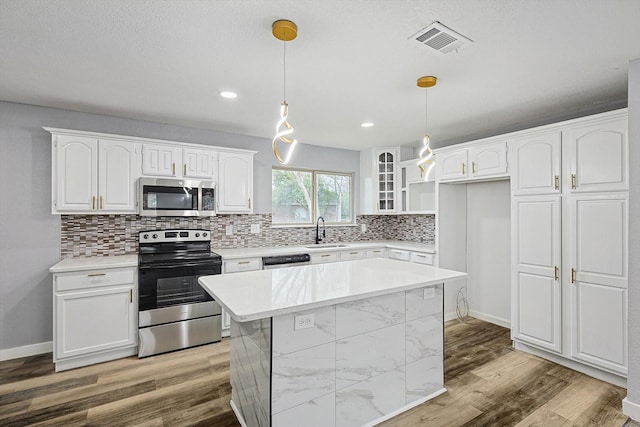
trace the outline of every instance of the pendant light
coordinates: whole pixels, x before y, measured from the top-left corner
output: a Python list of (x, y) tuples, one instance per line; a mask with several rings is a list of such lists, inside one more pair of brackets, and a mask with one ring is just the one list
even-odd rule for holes
[[(288, 20), (277, 20), (272, 25), (272, 34), (279, 40), (283, 41), (284, 48), (283, 53), (283, 101), (280, 107), (280, 118), (276, 125), (276, 134), (273, 139), (273, 151), (277, 159), (280, 164), (287, 164), (290, 160), (298, 141), (294, 138), (289, 137), (294, 131), (293, 126), (288, 121), (288, 105), (286, 101), (286, 42), (293, 40), (297, 37), (297, 28), (296, 24)], [(284, 143), (290, 145), (283, 159), (278, 147), (278, 143)]]
[(419, 159), (417, 163), (418, 167), (425, 182), (428, 180), (429, 175), (435, 164), (433, 157), (433, 153), (430, 146), (430, 138), (428, 131), (427, 113), (428, 105), (427, 88), (435, 86), (437, 81), (437, 78), (433, 76), (422, 76), (417, 81), (417, 86), (425, 89), (425, 133), (423, 139), (423, 146), (419, 153)]

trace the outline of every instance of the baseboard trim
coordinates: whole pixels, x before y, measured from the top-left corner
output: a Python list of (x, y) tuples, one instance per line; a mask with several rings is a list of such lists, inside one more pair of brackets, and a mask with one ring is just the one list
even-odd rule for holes
[(510, 329), (511, 325), (510, 324), (510, 320), (483, 313), (474, 310), (470, 310), (468, 314), (472, 317), (491, 323)]
[(49, 353), (53, 351), (53, 345), (52, 340), (48, 342), (39, 343), (23, 346), (0, 350), (0, 361), (12, 360), (13, 359), (32, 356), (45, 353)]
[(235, 404), (233, 400), (230, 400), (230, 405), (232, 409), (235, 414), (238, 421), (241, 426), (242, 427), (248, 427), (248, 426), (241, 413)]
[(623, 413), (631, 418), (636, 421), (640, 421), (640, 404), (635, 403), (628, 400), (628, 396), (623, 399), (622, 404)]
[(446, 392), (448, 390), (444, 387), (424, 397), (412, 402), (409, 404), (402, 407), (383, 416), (369, 422), (362, 427), (372, 427), (376, 426), (384, 421), (388, 420), (413, 408), (423, 403), (433, 399), (438, 396)]

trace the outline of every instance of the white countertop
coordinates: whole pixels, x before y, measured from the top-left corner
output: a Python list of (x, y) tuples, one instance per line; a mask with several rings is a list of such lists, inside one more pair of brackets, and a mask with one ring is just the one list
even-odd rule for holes
[(52, 273), (59, 273), (90, 270), (127, 267), (138, 267), (138, 255), (122, 255), (120, 256), (97, 257), (65, 259), (50, 267), (49, 271)]
[[(307, 245), (268, 247), (236, 248), (232, 249), (212, 248), (212, 251), (222, 256), (223, 260), (228, 260), (246, 258), (281, 255), (287, 255), (303, 253), (311, 253), (327, 251), (335, 251), (355, 249), (364, 249), (384, 247), (429, 253), (435, 253), (435, 248), (433, 244), (429, 244), (403, 241), (379, 240), (381, 241), (341, 242), (315, 245), (311, 243)], [(336, 245), (345, 245), (337, 248)]]
[(454, 279), (466, 277), (466, 273), (402, 261), (378, 258), (322, 264), (298, 266), (269, 270), (262, 270), (200, 277), (199, 282), (208, 293), (218, 301), (234, 320), (241, 322), (254, 320), (366, 298), (438, 284)]

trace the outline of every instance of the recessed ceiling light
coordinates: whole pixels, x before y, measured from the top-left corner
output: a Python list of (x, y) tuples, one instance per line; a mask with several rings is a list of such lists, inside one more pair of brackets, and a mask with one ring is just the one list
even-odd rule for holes
[(363, 122), (360, 127), (367, 128), (374, 126), (374, 123), (372, 122)]
[(238, 96), (237, 93), (230, 91), (222, 91), (218, 94), (224, 98), (231, 99), (233, 99), (237, 97)]

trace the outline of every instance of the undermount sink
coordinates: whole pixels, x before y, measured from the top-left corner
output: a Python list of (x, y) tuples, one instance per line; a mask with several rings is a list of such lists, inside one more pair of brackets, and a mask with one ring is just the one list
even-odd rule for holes
[(339, 248), (346, 247), (349, 245), (343, 244), (315, 244), (317, 245), (305, 246), (305, 247), (309, 249), (332, 248)]

